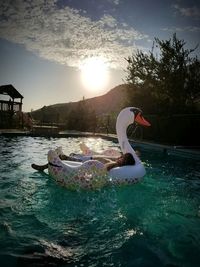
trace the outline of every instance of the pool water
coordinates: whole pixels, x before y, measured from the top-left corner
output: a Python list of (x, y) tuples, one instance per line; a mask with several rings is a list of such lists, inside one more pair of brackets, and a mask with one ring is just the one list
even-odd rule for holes
[(1, 142), (0, 149), (0, 266), (89, 266), (93, 267), (100, 266), (128, 267), (175, 266), (199, 266), (200, 256), (200, 163), (196, 160), (175, 157), (153, 151), (142, 151), (141, 157), (147, 169), (147, 174), (139, 184), (119, 187), (109, 187), (94, 191), (70, 191), (60, 186), (45, 173), (36, 172), (31, 168), (30, 163), (45, 164), (48, 150), (62, 145), (65, 153), (80, 152), (79, 147), (80, 142), (84, 142), (93, 149), (99, 151), (117, 145), (112, 142), (101, 139), (87, 138), (58, 138), (6, 137), (0, 137)]

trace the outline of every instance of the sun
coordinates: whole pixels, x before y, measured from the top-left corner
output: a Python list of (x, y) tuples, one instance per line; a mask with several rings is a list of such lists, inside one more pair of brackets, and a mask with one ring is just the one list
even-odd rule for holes
[(86, 59), (81, 66), (81, 79), (83, 84), (85, 88), (91, 91), (100, 91), (106, 88), (109, 78), (109, 74), (107, 65), (104, 60), (100, 57), (93, 57)]

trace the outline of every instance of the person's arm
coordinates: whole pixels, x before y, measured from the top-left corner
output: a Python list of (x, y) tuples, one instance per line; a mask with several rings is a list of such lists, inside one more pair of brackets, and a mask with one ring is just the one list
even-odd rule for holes
[(108, 163), (115, 162), (117, 158), (115, 157), (107, 157), (106, 155), (106, 157), (103, 155), (94, 155), (93, 154), (92, 159), (97, 160), (98, 160), (103, 163)]
[(106, 163), (104, 166), (107, 171), (108, 171), (115, 167), (118, 167), (118, 163), (116, 162), (109, 162), (111, 163)]

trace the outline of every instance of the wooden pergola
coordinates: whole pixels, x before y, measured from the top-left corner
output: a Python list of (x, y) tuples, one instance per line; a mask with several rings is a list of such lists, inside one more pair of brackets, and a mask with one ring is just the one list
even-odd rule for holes
[(5, 95), (11, 98), (8, 100), (1, 100), (0, 98), (0, 111), (9, 111), (13, 112), (22, 111), (22, 99), (24, 98), (11, 84), (9, 85), (4, 85), (0, 86), (0, 95)]
[[(23, 96), (10, 84), (8, 85), (4, 85), (0, 86), (0, 127), (1, 129), (6, 128), (11, 128), (22, 127), (23, 125), (23, 121), (22, 102)], [(16, 120), (14, 120), (15, 114), (18, 114), (19, 118), (20, 118), (16, 124)]]

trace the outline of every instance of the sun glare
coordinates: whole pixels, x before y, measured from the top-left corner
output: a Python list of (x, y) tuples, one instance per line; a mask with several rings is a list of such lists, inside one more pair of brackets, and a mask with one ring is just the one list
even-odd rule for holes
[(81, 67), (81, 79), (85, 88), (92, 91), (100, 91), (104, 89), (107, 85), (109, 76), (107, 66), (105, 62), (102, 58), (98, 57), (93, 57), (84, 61)]

